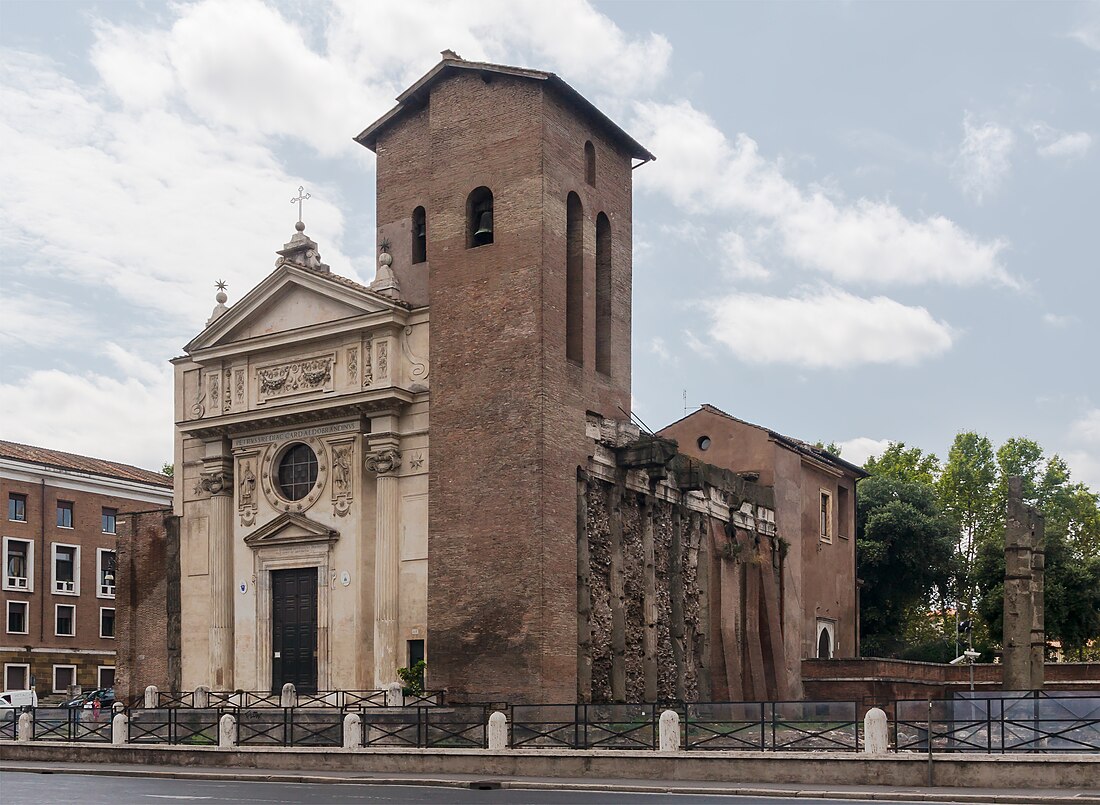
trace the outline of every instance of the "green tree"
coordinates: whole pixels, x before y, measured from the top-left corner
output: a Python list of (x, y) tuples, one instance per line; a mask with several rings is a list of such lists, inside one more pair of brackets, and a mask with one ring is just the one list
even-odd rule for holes
[(886, 450), (878, 457), (870, 457), (864, 465), (864, 469), (876, 476), (884, 476), (924, 484), (930, 486), (934, 484), (941, 471), (939, 459), (932, 453), (925, 454), (921, 449), (916, 447), (906, 448), (905, 442), (890, 442)]
[(859, 483), (857, 534), (858, 574), (863, 583), (860, 602), (861, 652), (868, 656), (894, 656), (905, 649), (905, 635), (913, 631), (913, 621), (927, 621), (932, 590), (944, 591), (949, 583), (952, 555), (955, 543), (951, 521), (940, 512), (932, 484), (882, 472)]
[(169, 462), (165, 462), (161, 469), (161, 473), (166, 476), (170, 478), (174, 478), (174, 464)]

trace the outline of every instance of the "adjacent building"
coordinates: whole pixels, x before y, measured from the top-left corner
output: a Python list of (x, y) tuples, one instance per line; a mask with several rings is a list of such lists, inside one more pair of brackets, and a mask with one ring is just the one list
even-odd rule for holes
[(0, 494), (7, 507), (2, 529), (2, 602), (4, 629), (0, 646), (4, 690), (34, 688), (40, 697), (66, 693), (75, 685), (87, 689), (113, 685), (116, 653), (116, 527), (124, 513), (168, 505), (171, 501), (171, 479), (162, 474), (119, 463), (0, 440)]

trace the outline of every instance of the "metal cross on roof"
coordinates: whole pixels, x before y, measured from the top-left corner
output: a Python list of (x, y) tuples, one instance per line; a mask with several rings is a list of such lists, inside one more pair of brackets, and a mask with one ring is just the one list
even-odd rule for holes
[(304, 192), (304, 186), (300, 186), (298, 189), (299, 193), (297, 197), (291, 199), (291, 203), (297, 203), (299, 208), (299, 216), (298, 221), (302, 222), (302, 202), (311, 198), (311, 194)]

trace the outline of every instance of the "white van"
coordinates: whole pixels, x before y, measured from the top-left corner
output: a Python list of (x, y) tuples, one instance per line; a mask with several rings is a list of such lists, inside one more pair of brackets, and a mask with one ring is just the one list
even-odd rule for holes
[(38, 707), (38, 700), (36, 691), (32, 690), (13, 690), (0, 693), (0, 709), (9, 708)]

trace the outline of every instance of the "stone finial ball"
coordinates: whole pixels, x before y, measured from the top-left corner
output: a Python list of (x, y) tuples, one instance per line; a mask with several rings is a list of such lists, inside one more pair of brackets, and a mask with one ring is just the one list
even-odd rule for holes
[(299, 221), (295, 223), (295, 229), (299, 232), (303, 232), (305, 228), (305, 222)]
[(386, 252), (381, 252), (379, 259), (379, 264), (387, 267), (391, 265), (393, 261), (392, 256)]
[(219, 291), (216, 295), (216, 300), (218, 303), (223, 304), (227, 301), (227, 294), (223, 291)]

